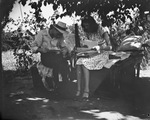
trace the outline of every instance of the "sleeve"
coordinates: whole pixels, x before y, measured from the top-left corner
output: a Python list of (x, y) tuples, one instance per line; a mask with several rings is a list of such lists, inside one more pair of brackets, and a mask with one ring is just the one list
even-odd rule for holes
[(106, 31), (109, 35), (110, 33), (110, 31), (108, 27), (105, 27), (103, 28), (105, 33)]
[(42, 32), (41, 30), (35, 37), (35, 39), (31, 45), (31, 48), (33, 52), (36, 52), (38, 48), (42, 45), (42, 35), (43, 37)]
[(109, 35), (109, 29), (106, 27), (104, 27), (100, 26), (100, 32), (101, 36), (105, 39), (107, 46), (111, 46)]
[(103, 38), (104, 37), (104, 33), (108, 33), (109, 35), (109, 29), (106, 27), (104, 27), (100, 26), (99, 29), (100, 34)]
[(65, 36), (64, 45), (65, 46), (68, 48), (69, 52), (70, 52), (74, 49), (75, 45), (75, 38), (74, 34), (67, 34), (69, 35)]

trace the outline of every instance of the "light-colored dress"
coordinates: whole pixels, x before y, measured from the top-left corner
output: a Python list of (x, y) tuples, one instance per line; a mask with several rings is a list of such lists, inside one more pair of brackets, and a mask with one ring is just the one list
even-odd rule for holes
[[(100, 51), (100, 53), (96, 53), (98, 54), (91, 57), (83, 58), (82, 57), (77, 60), (76, 65), (83, 65), (89, 70), (98, 70), (102, 69), (107, 62), (108, 62), (109, 58), (109, 53), (106, 51)], [(94, 41), (98, 41), (98, 44), (101, 46), (106, 46), (106, 42), (103, 38), (102, 36), (104, 32), (107, 32), (107, 30), (103, 29), (105, 28), (99, 27), (97, 34), (91, 34), (89, 35), (85, 34), (85, 39), (88, 39)], [(83, 39), (83, 41), (81, 43), (85, 41)]]

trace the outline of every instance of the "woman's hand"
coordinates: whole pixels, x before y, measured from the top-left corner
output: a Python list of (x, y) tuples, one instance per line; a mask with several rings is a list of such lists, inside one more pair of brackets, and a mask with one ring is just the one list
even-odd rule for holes
[(100, 53), (100, 46), (95, 46), (91, 48), (94, 49), (99, 53)]

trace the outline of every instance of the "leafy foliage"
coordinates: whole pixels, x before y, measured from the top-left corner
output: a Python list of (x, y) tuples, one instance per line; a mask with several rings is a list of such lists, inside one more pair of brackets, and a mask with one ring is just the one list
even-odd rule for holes
[[(103, 21), (103, 25), (106, 26), (111, 26), (112, 23), (117, 23), (115, 22), (121, 21), (125, 22), (126, 17), (131, 19), (132, 21), (132, 16), (129, 9), (133, 9), (132, 10), (136, 7), (140, 8), (139, 9), (140, 17), (143, 17), (144, 13), (144, 11), (149, 10), (150, 12), (149, 4), (150, 6), (150, 1), (148, 0), (68, 0), (38, 0), (38, 2), (36, 2), (30, 1), (29, 5), (30, 5), (32, 9), (35, 9), (34, 16), (35, 14), (36, 22), (40, 22), (43, 21), (41, 14), (42, 11), (41, 8), (43, 5), (45, 6), (49, 4), (52, 4), (54, 10), (58, 10), (56, 9), (61, 6), (64, 11), (61, 15), (57, 15), (56, 18), (61, 17), (68, 15), (71, 16), (75, 13), (76, 17), (78, 15), (82, 17), (83, 16), (87, 14), (90, 14), (96, 11)], [(1, 19), (2, 17), (2, 28), (4, 28), (4, 27), (9, 20), (8, 15), (9, 17), (9, 13), (12, 9), (13, 5), (14, 4), (16, 0), (2, 0), (1, 4), (0, 4), (2, 9), (2, 13), (0, 17)], [(25, 5), (27, 4), (27, 0), (20, 0), (19, 2), (23, 5)], [(113, 14), (109, 15), (108, 14), (113, 11)]]
[[(16, 26), (20, 25), (17, 30), (16, 30), (12, 32), (3, 32), (3, 49), (5, 50), (12, 49), (16, 60), (16, 68), (19, 73), (19, 74), (24, 73), (25, 73), (29, 70), (30, 66), (36, 62), (33, 57), (34, 55), (31, 51), (30, 46), (32, 42), (34, 39), (35, 33), (36, 35), (38, 31), (43, 29), (49, 26), (50, 22), (49, 20), (47, 21), (43, 16), (39, 22), (36, 22), (36, 19), (34, 15), (33, 16), (29, 16), (29, 14), (25, 13), (24, 14), (24, 18), (23, 22), (19, 17), (18, 20), (15, 21), (11, 19), (11, 23)], [(6, 26), (6, 31), (11, 31), (11, 26)], [(5, 48), (6, 45), (6, 49)]]
[(29, 68), (33, 63), (34, 62), (32, 58), (33, 58), (32, 53), (30, 51), (30, 47), (29, 47), (31, 42), (31, 38), (26, 36), (23, 34), (22, 33), (19, 29), (18, 31), (16, 31), (12, 34), (11, 39), (13, 42), (12, 49), (13, 47), (13, 53), (15, 57), (16, 61), (16, 68), (20, 74), (21, 73), (23, 72), (26, 73), (29, 69)]
[[(122, 27), (120, 27), (120, 23), (124, 24), (126, 19), (127, 18), (131, 19), (134, 25), (133, 29), (134, 32), (139, 30), (136, 27), (138, 26), (137, 19), (132, 19), (135, 18), (141, 19), (144, 15), (144, 11), (149, 10), (150, 12), (149, 4), (150, 6), (150, 1), (148, 0), (38, 0), (38, 2), (34, 2), (30, 1), (29, 5), (30, 5), (32, 9), (35, 9), (35, 12), (31, 14), (33, 14), (32, 18), (28, 18), (30, 16), (25, 13), (24, 21), (22, 23), (25, 27), (30, 26), (30, 30), (22, 32), (21, 31), (16, 36), (14, 32), (12, 37), (9, 39), (6, 34), (5, 39), (6, 41), (3, 40), (3, 46), (5, 46), (6, 45), (6, 48), (14, 48), (14, 55), (16, 56), (17, 62), (17, 66), (23, 70), (28, 70), (30, 64), (32, 64), (32, 54), (29, 53), (30, 50), (29, 45), (31, 41), (29, 36), (24, 36), (23, 33), (26, 32), (32, 36), (37, 33), (37, 31), (44, 28), (44, 27), (49, 25), (49, 23), (47, 23), (46, 19), (41, 16), (41, 12), (42, 12), (41, 8), (44, 4), (45, 7), (48, 4), (52, 4), (55, 11), (57, 11), (57, 9), (60, 5), (63, 8), (64, 12), (60, 15), (54, 14), (55, 18), (62, 17), (67, 15), (71, 16), (75, 13), (76, 17), (78, 15), (82, 17), (82, 16), (96, 12), (103, 22), (103, 26), (110, 26), (115, 23), (117, 23), (117, 32), (110, 31), (112, 36), (114, 39), (116, 47), (120, 44), (120, 40), (122, 36), (122, 30), (118, 29)], [(0, 3), (2, 10), (3, 14), (1, 14), (1, 25), (3, 29), (6, 24), (6, 23), (10, 21), (14, 24), (18, 25), (19, 21), (16, 23), (12, 20), (8, 18), (9, 14), (9, 13), (12, 9), (13, 5), (14, 4), (16, 0), (2, 0), (1, 5)], [(137, 12), (140, 14), (136, 17), (132, 17), (135, 15), (131, 14), (130, 9), (135, 10), (135, 7), (139, 8)], [(27, 0), (20, 0), (20, 4), (25, 5), (27, 2)], [(73, 28), (69, 27), (72, 29), (72, 32), (76, 32)], [(8, 46), (7, 45), (10, 45), (11, 42), (11, 46)], [(134, 14), (137, 15), (137, 13)], [(53, 18), (50, 19), (53, 20)]]
[(5, 33), (3, 30), (2, 33), (2, 45), (3, 43), (2, 47), (2, 51), (6, 51), (12, 49), (12, 45), (13, 41), (11, 39), (11, 33), (7, 32), (9, 33)]
[[(87, 14), (90, 14), (94, 12), (97, 12), (99, 16), (100, 16), (104, 23), (103, 24), (108, 26), (112, 25), (110, 24), (116, 22), (119, 20), (125, 22), (126, 17), (130, 18), (132, 21), (132, 16), (129, 9), (133, 9), (132, 10), (136, 7), (139, 8), (140, 12), (140, 17), (143, 17), (144, 13), (144, 11), (149, 10), (150, 12), (149, 4), (150, 6), (150, 1), (148, 0), (68, 0), (40, 0), (37, 2), (31, 2), (28, 4), (32, 7), (31, 8), (35, 9), (35, 11), (34, 13), (37, 19), (37, 21), (40, 21), (40, 17), (41, 9), (42, 5), (46, 6), (48, 4), (52, 4), (54, 10), (58, 10), (56, 9), (61, 6), (63, 8), (64, 12), (59, 16), (56, 17), (62, 17), (67, 15), (71, 16), (74, 12), (75, 14), (76, 15), (81, 16), (81, 17)], [(20, 1), (24, 6), (25, 1), (28, 1), (26, 0), (20, 0)], [(115, 12), (111, 15), (109, 17), (108, 15), (111, 11)]]
[(7, 23), (8, 22), (10, 21), (9, 16), (9, 14), (12, 10), (13, 6), (16, 1), (17, 0), (1, 0), (0, 5), (1, 10), (0, 11), (0, 16), (1, 28), (3, 29)]

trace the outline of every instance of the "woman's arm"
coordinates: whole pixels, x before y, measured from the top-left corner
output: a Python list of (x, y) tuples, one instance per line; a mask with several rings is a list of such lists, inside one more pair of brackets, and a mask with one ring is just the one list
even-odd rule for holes
[(103, 34), (103, 38), (104, 38), (106, 42), (106, 46), (103, 46), (99, 49), (106, 50), (111, 50), (112, 48), (112, 46), (110, 42), (110, 38), (107, 32), (104, 32)]

